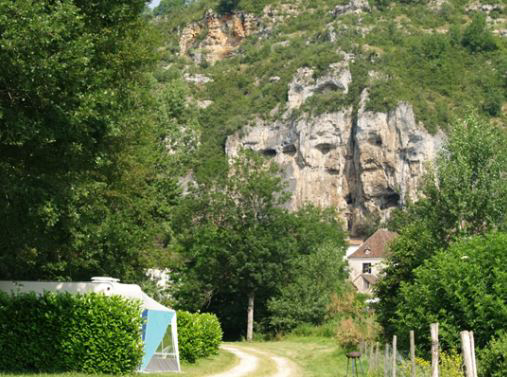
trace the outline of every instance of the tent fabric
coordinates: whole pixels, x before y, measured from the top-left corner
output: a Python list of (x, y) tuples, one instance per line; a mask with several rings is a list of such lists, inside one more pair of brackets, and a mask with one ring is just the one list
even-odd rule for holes
[[(0, 291), (14, 294), (35, 292), (37, 295), (45, 292), (68, 293), (82, 294), (95, 292), (110, 295), (117, 295), (127, 298), (141, 300), (142, 314), (144, 321), (142, 332), (142, 339), (144, 346), (144, 354), (140, 370), (142, 372), (155, 371), (159, 372), (174, 371), (180, 371), (177, 332), (176, 312), (172, 309), (166, 307), (145, 294), (137, 284), (121, 284), (118, 279), (106, 277), (92, 278), (92, 282), (46, 282), (24, 281), (0, 281)], [(156, 356), (157, 350), (170, 326), (171, 336), (174, 349), (172, 353), (166, 353)]]
[[(147, 310), (147, 324), (144, 336), (144, 355), (141, 367), (141, 371), (145, 369), (150, 361), (153, 357), (165, 334), (167, 328), (171, 323), (172, 318), (175, 314), (173, 312), (153, 310)], [(164, 332), (159, 330), (164, 329)]]
[(175, 311), (164, 306), (153, 299), (147, 295), (143, 292), (142, 294), (142, 298), (141, 300), (143, 304), (143, 308), (148, 310), (165, 311), (175, 313)]

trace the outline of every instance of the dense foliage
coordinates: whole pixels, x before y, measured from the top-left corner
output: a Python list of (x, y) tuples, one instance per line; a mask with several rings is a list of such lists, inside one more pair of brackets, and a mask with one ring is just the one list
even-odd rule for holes
[(496, 332), (507, 328), (507, 274), (503, 266), (507, 261), (507, 233), (492, 233), (485, 236), (476, 236), (454, 243), (446, 250), (440, 251), (413, 272), (414, 276), (413, 282), (402, 282), (397, 308), (396, 319), (393, 324), (397, 335), (401, 338), (407, 337), (410, 330), (415, 330), (421, 349), (429, 350), (430, 338), (428, 329), (431, 323), (440, 323), (439, 338), (443, 349), (460, 349), (460, 332), (464, 330), (473, 330), (477, 349), (485, 347)]
[(158, 135), (157, 124), (151, 114), (153, 108), (145, 73), (156, 60), (154, 39), (155, 33), (141, 16), (144, 6), (144, 0), (107, 1), (103, 0), (86, 1), (72, 0), (57, 1), (1, 0), (0, 5), (0, 33), (2, 69), (0, 73), (0, 250), (0, 277), (5, 278), (30, 279), (87, 279), (94, 274), (110, 274), (131, 281), (140, 278), (145, 258), (154, 247), (153, 242), (166, 218), (165, 210), (174, 190), (173, 179), (162, 170), (160, 162), (166, 152)]
[(222, 331), (218, 319), (215, 315), (207, 313), (191, 313), (184, 311), (177, 311), (178, 341), (179, 350), (181, 359), (192, 363), (201, 358), (216, 354), (222, 338)]
[(155, 16), (174, 16), (176, 12), (180, 12), (191, 13), (196, 8), (200, 10), (205, 9), (214, 9), (221, 14), (230, 14), (236, 11), (254, 12), (258, 14), (261, 13), (265, 6), (276, 1), (277, 0), (161, 0), (159, 5), (152, 11)]
[(161, 0), (158, 6), (152, 11), (155, 16), (159, 16), (164, 15), (178, 8), (185, 6), (186, 2), (185, 0)]
[[(321, 325), (328, 317), (332, 294), (340, 293), (343, 289), (346, 276), (345, 263), (343, 259), (343, 250), (337, 248), (335, 243), (319, 245), (312, 254), (304, 254), (296, 257), (294, 263), (293, 278), (285, 285), (279, 288), (279, 292), (268, 301), (268, 309), (270, 313), (270, 325), (278, 332), (289, 331), (304, 324)], [(316, 224), (322, 224), (317, 217)]]
[[(313, 208), (307, 208), (293, 214), (280, 207), (287, 199), (281, 179), (277, 174), (277, 167), (262, 157), (250, 151), (245, 151), (232, 162), (229, 175), (198, 186), (182, 202), (176, 211), (174, 225), (180, 257), (179, 264), (174, 267), (175, 277), (178, 281), (175, 294), (177, 306), (191, 310), (203, 310), (215, 312), (223, 323), (225, 334), (230, 337), (237, 337), (243, 332), (248, 298), (253, 296), (255, 300), (256, 321), (260, 322), (267, 318), (266, 303), (268, 299), (275, 296), (283, 286), (298, 278), (301, 270), (301, 258), (317, 253), (320, 246), (334, 247), (333, 254), (341, 255), (344, 244), (344, 234), (334, 211), (323, 211)], [(314, 282), (306, 289), (316, 291), (315, 283), (324, 287), (335, 286), (336, 277), (332, 276), (332, 282)], [(340, 276), (340, 268), (336, 273)]]
[(140, 364), (143, 353), (141, 337), (141, 320), (140, 303), (124, 299), (119, 296), (107, 296), (95, 294), (78, 295), (46, 293), (40, 297), (33, 294), (21, 294), (13, 296), (0, 292), (0, 370), (4, 372), (63, 372), (72, 371), (88, 373), (122, 374), (134, 372)]
[(400, 285), (414, 280), (413, 271), (441, 249), (446, 249), (454, 240), (495, 230), (505, 229), (507, 212), (507, 186), (504, 181), (507, 170), (507, 152), (504, 147), (505, 133), (493, 125), (474, 116), (470, 116), (463, 121), (454, 125), (441, 155), (437, 160), (434, 172), (428, 175), (422, 190), (423, 198), (392, 217), (390, 227), (400, 233), (399, 237), (392, 242), (390, 249), (391, 253), (385, 271), (385, 277), (376, 284), (376, 292), (380, 299), (378, 306), (379, 319), (387, 335), (395, 334), (398, 326), (393, 324), (397, 321), (397, 312), (401, 306), (400, 295)]
[(486, 347), (481, 350), (478, 364), (481, 376), (486, 377), (502, 377), (507, 369), (507, 332), (501, 330), (497, 334), (489, 343)]

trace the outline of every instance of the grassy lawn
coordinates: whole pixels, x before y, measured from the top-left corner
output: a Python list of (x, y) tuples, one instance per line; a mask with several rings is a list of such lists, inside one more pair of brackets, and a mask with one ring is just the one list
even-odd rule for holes
[[(226, 351), (220, 350), (218, 355), (199, 360), (194, 364), (183, 362), (181, 365), (182, 373), (149, 374), (149, 376), (159, 377), (164, 376), (193, 377), (200, 377), (217, 373), (227, 370), (235, 366), (240, 361), (231, 353)], [(0, 373), (0, 377), (92, 377), (112, 377), (109, 375), (92, 375), (80, 373), (66, 373), (44, 374), (6, 374)], [(123, 377), (140, 377), (147, 376), (147, 374), (136, 373), (136, 374), (127, 375)]]
[[(184, 377), (198, 377), (218, 373), (234, 367), (240, 361), (231, 353), (220, 349), (218, 355), (199, 360), (193, 364), (182, 362), (181, 367), (182, 373), (176, 375)], [(155, 376), (162, 376), (162, 374), (158, 374)]]
[[(337, 345), (334, 339), (322, 337), (287, 336), (283, 340), (277, 341), (244, 343), (227, 343), (236, 347), (259, 351), (259, 366), (254, 374), (249, 375), (249, 377), (261, 377), (268, 376), (276, 372), (276, 366), (266, 353), (284, 357), (292, 361), (299, 366), (300, 370), (297, 377), (341, 377), (346, 376), (347, 361), (344, 353)], [(234, 355), (226, 351), (221, 350), (218, 355), (200, 360), (194, 364), (182, 363), (182, 374), (169, 373), (152, 375), (158, 377), (164, 376), (201, 377), (218, 373), (234, 367), (239, 361)], [(0, 377), (90, 377), (90, 375), (75, 373), (51, 374), (0, 374)], [(134, 374), (129, 377), (139, 377), (143, 374)]]

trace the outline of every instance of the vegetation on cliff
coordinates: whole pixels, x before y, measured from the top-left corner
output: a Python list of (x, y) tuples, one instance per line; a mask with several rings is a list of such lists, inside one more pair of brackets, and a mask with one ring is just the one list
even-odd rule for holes
[[(332, 112), (357, 102), (362, 89), (369, 88), (370, 96), (368, 108), (377, 111), (390, 111), (402, 100), (414, 105), (417, 119), (431, 132), (447, 128), (448, 124), (461, 117), (472, 108), (486, 118), (504, 119), (505, 115), (502, 110), (506, 94), (505, 70), (507, 66), (506, 41), (493, 33), (493, 29), (500, 30), (505, 20), (506, 9), (500, 5), (486, 14), (470, 1), (450, 0), (441, 4), (422, 2), (372, 2), (368, 10), (339, 13), (333, 12), (337, 4), (346, 2), (327, 1), (297, 2), (289, 6), (282, 1), (270, 1), (270, 11), (259, 14), (259, 29), (243, 41), (238, 49), (228, 58), (210, 66), (198, 45), (208, 30), (202, 29), (191, 54), (198, 52), (202, 53), (201, 63), (195, 64), (186, 56), (178, 56), (180, 32), (184, 26), (202, 19), (207, 9), (220, 10), (219, 1), (193, 1), (186, 6), (168, 10), (166, 15), (157, 21), (166, 34), (166, 59), (161, 70), (176, 70), (203, 74), (214, 80), (205, 85), (188, 84), (195, 99), (213, 101), (208, 107), (199, 111), (201, 124), (206, 130), (204, 144), (223, 145), (225, 137), (258, 117), (270, 119), (282, 116), (287, 99), (288, 85), (299, 67), (313, 67), (317, 76), (325, 72), (331, 64), (343, 60), (343, 53), (351, 54), (355, 57), (351, 69), (353, 76), (353, 86), (361, 90), (352, 91), (345, 96), (329, 91), (316, 95), (302, 112)], [(237, 11), (251, 11), (248, 1), (235, 2)], [(222, 149), (209, 147), (210, 152)]]

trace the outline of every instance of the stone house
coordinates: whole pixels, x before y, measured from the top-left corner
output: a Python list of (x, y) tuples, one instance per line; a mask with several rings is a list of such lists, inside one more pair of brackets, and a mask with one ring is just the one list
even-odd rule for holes
[(388, 251), (388, 244), (399, 234), (383, 229), (379, 229), (359, 246), (354, 252), (347, 256), (347, 260), (349, 265), (349, 278), (360, 293), (372, 293), (372, 286), (377, 282), (378, 278), (381, 273), (384, 266), (384, 261)]

